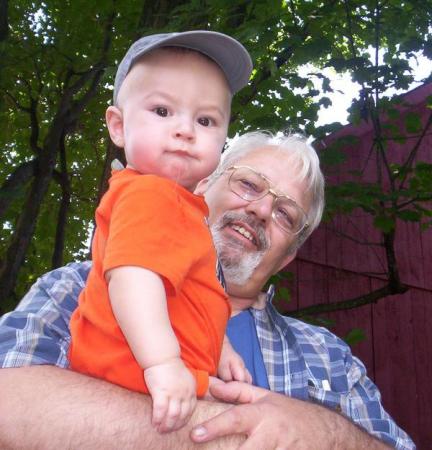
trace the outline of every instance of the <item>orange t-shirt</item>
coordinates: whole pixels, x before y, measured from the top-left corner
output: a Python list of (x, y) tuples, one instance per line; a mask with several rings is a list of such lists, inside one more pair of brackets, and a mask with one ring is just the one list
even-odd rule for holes
[(143, 376), (143, 370), (136, 361), (113, 315), (108, 294), (108, 288), (104, 275), (106, 271), (121, 266), (140, 266), (159, 274), (163, 280), (166, 292), (169, 317), (181, 349), (181, 357), (197, 380), (197, 396), (204, 395), (208, 387), (208, 376), (216, 373), (226, 326), (230, 313), (230, 307), (227, 297), (216, 276), (217, 259), (206, 220), (208, 209), (202, 196), (196, 196), (170, 180), (151, 175), (143, 175), (131, 169), (114, 172), (110, 182), (110, 187), (96, 211), (96, 230), (92, 245), (93, 264), (85, 288), (80, 295), (78, 308), (73, 314), (70, 322), (72, 341), (69, 356), (72, 369), (102, 378), (130, 389), (148, 393)]

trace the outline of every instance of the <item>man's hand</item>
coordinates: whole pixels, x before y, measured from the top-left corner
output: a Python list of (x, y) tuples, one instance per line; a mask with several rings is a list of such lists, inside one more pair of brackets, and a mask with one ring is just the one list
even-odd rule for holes
[(224, 381), (236, 381), (245, 382), (251, 384), (252, 382), (252, 377), (249, 372), (245, 366), (244, 362), (240, 355), (234, 350), (229, 341), (226, 335), (222, 347), (221, 355), (218, 367), (218, 377)]
[(190, 418), (196, 406), (196, 382), (190, 371), (186, 367), (180, 358), (173, 358), (162, 364), (155, 365), (145, 369), (144, 374), (145, 381), (153, 401), (152, 424), (160, 433), (167, 432), (176, 430), (184, 426)]
[(246, 384), (237, 382), (211, 385), (210, 391), (215, 398), (228, 402), (238, 404), (226, 411), (194, 428), (191, 433), (191, 439), (195, 442), (206, 442), (222, 436), (241, 434), (248, 436), (246, 440), (238, 449), (245, 450), (268, 450), (295, 449), (314, 450), (318, 448), (322, 450), (349, 449), (384, 449), (388, 447), (363, 431), (340, 415), (318, 405), (295, 399)]

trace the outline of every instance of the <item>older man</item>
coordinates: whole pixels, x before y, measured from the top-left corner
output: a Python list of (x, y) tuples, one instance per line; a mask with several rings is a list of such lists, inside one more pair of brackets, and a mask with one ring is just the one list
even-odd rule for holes
[(387, 448), (385, 442), (399, 449), (416, 448), (408, 436), (395, 424), (382, 407), (378, 390), (366, 376), (364, 365), (352, 356), (348, 347), (328, 331), (280, 316), (271, 305), (272, 291), (265, 293), (261, 291), (268, 278), (294, 259), (297, 249), (319, 223), (323, 206), (323, 179), (315, 151), (300, 137), (275, 138), (263, 133), (249, 133), (236, 140), (227, 151), (216, 174), (198, 184), (197, 193), (204, 194), (210, 210), (209, 218), (216, 247), (224, 272), (233, 312), (227, 332), (233, 345), (242, 356), (256, 384), (275, 392), (237, 383), (215, 386), (211, 393), (223, 401), (244, 403), (233, 408), (221, 403), (200, 401), (190, 424), (177, 432), (159, 436), (151, 427), (149, 398), (96, 379), (61, 369), (69, 366), (66, 357), (70, 339), (68, 321), (88, 272), (89, 264), (74, 264), (46, 275), (37, 282), (15, 311), (3, 317), (0, 324), (0, 364), (6, 369), (0, 370), (0, 446), (7, 448), (120, 448), (185, 449), (194, 448), (190, 435), (199, 448), (221, 448), (266, 449), (285, 448), (332, 449)]

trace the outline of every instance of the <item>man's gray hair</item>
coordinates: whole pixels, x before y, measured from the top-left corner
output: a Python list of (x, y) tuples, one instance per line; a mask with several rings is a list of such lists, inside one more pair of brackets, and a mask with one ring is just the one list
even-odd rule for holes
[(224, 171), (251, 153), (262, 147), (273, 148), (279, 153), (278, 157), (283, 157), (284, 154), (299, 164), (300, 170), (297, 179), (301, 182), (306, 179), (311, 202), (311, 205), (307, 215), (309, 226), (298, 235), (292, 251), (297, 250), (318, 226), (322, 217), (324, 206), (324, 178), (320, 168), (319, 158), (314, 148), (307, 142), (307, 138), (299, 134), (291, 134), (285, 135), (281, 133), (277, 135), (267, 131), (256, 131), (244, 134), (231, 140), (228, 145), (223, 154), (219, 165), (215, 172), (208, 178), (210, 183), (214, 182)]

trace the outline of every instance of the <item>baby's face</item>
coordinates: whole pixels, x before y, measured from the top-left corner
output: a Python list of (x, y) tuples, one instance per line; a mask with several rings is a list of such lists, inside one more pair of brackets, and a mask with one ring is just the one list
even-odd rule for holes
[(128, 166), (144, 174), (154, 174), (171, 179), (192, 191), (198, 182), (214, 171), (218, 164), (227, 133), (230, 113), (231, 94), (225, 77), (218, 65), (200, 54), (193, 52), (180, 53), (166, 49), (155, 51), (146, 56), (132, 68), (121, 88), (118, 99), (118, 105), (123, 121), (123, 142)]

